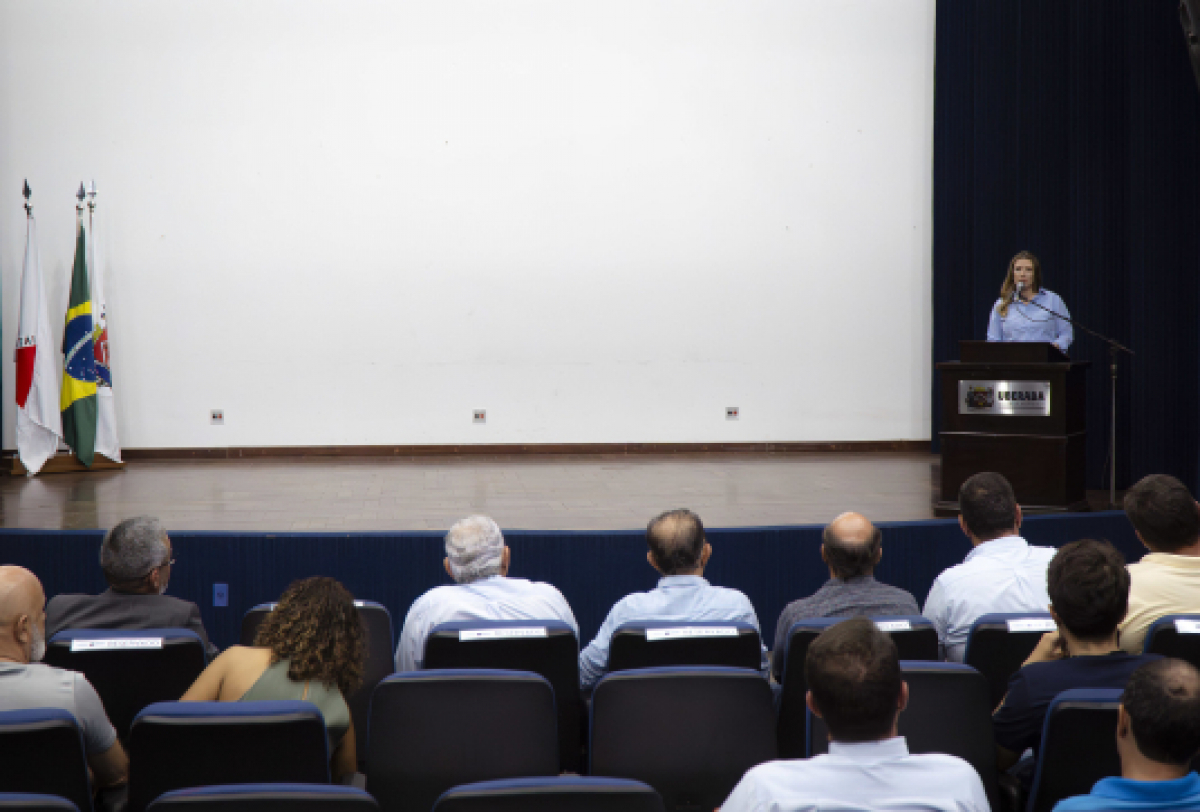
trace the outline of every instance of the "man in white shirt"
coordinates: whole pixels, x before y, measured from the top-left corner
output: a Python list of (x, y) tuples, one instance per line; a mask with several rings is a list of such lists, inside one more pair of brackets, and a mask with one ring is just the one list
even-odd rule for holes
[(1047, 612), (1050, 601), (1047, 589), (1046, 571), (1056, 549), (1032, 546), (1018, 534), (1023, 517), (1008, 481), (1001, 474), (988, 472), (974, 475), (964, 482), (959, 491), (960, 526), (974, 547), (963, 562), (944, 571), (935, 579), (922, 612), (936, 627), (945, 659), (962, 663), (971, 626), (982, 615), (992, 613)]
[[(738, 590), (713, 586), (702, 576), (712, 552), (699, 517), (688, 509), (678, 509), (663, 513), (649, 523), (646, 534), (648, 545), (647, 559), (650, 565), (663, 576), (654, 590), (629, 595), (619, 601), (610, 611), (593, 641), (580, 654), (579, 663), (581, 687), (590, 690), (606, 672), (611, 638), (618, 628), (625, 623), (647, 621), (739, 621), (751, 624), (762, 633), (753, 607), (748, 598)], [(762, 667), (765, 675), (767, 666), (766, 646), (762, 650)]]
[(578, 627), (570, 606), (557, 588), (549, 584), (507, 577), (511, 554), (496, 523), (486, 516), (471, 516), (456, 523), (445, 537), (445, 568), (456, 584), (434, 588), (419, 598), (408, 611), (395, 656), (396, 668), (400, 672), (418, 670), (422, 667), (426, 639), (433, 628), (442, 623), (475, 620), (555, 620), (567, 623), (578, 637)]
[(766, 762), (748, 771), (723, 805), (720, 812), (806, 812), (810, 810), (942, 810), (958, 812), (989, 812), (987, 798), (979, 775), (964, 759), (942, 754), (909, 754), (905, 738), (898, 735), (897, 721), (908, 700), (908, 686), (903, 680), (896, 649), (892, 639), (867, 618), (857, 616), (826, 629), (810, 646), (805, 664), (808, 708), (824, 720), (829, 732), (829, 753), (812, 758)]
[(1141, 653), (1150, 626), (1160, 617), (1170, 614), (1200, 614), (1200, 506), (1181, 482), (1167, 475), (1151, 475), (1144, 478), (1128, 491), (1124, 500), (1124, 509), (1139, 539), (1150, 552), (1139, 561), (1128, 566), (1131, 581), (1128, 612), (1119, 630), (1119, 646), (1128, 653)]
[(54, 708), (65, 710), (74, 716), (79, 726), (87, 760), (97, 787), (106, 788), (125, 783), (128, 772), (128, 760), (95, 690), (82, 674), (42, 664), (46, 649), (45, 627), (46, 621), (44, 590), (37, 577), (27, 570), (16, 566), (1, 566), (0, 571), (0, 711)]

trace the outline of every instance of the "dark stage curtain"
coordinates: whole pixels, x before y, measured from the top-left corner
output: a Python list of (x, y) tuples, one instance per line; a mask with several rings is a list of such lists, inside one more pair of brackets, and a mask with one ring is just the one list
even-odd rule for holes
[[(1118, 397), (1118, 487), (1123, 487), (1148, 473), (1171, 473), (1196, 490), (1200, 476), (1200, 199), (1200, 101), (1179, 22), (1178, 0), (944, 0), (937, 4), (934, 176), (933, 360), (956, 360), (959, 339), (982, 339), (1009, 260), (1020, 249), (1032, 250), (1042, 262), (1045, 287), (1062, 294), (1074, 318), (1134, 349), (1136, 358), (1122, 357)], [(1109, 420), (1108, 354), (1103, 344), (1077, 331), (1071, 357), (1093, 362), (1088, 383), (1088, 487), (1106, 488)], [(936, 375), (931, 422), (935, 448), (941, 421)]]

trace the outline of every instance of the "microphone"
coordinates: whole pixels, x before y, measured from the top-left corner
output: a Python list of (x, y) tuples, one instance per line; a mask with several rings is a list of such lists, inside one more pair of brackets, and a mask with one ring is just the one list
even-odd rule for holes
[(1020, 300), (1020, 295), (1024, 287), (1023, 283), (1017, 281), (1012, 300), (1014, 303)]

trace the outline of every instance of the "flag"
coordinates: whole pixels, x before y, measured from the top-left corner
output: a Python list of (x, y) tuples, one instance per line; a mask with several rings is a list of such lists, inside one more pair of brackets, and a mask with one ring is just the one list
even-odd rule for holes
[[(95, 439), (95, 451), (116, 462), (122, 461), (116, 423), (115, 405), (109, 357), (107, 310), (105, 292), (105, 277), (95, 225), (93, 212), (90, 218), (90, 231), (88, 243), (90, 251), (89, 267), (91, 271), (90, 287), (92, 299), (94, 361), (97, 380), (97, 423)], [(94, 195), (94, 181), (92, 187)]]
[(81, 463), (90, 468), (94, 458), (97, 422), (97, 380), (94, 357), (94, 344), (84, 228), (81, 222), (77, 229), (77, 237), (69, 301), (63, 340), (64, 368), (60, 403), (65, 441), (72, 449)]
[(36, 474), (56, 451), (62, 430), (57, 400), (56, 360), (53, 356), (53, 345), (36, 241), (35, 220), (30, 215), (27, 225), (27, 240), (20, 295), (20, 312), (15, 356), (17, 381), (16, 392), (17, 417), (16, 422), (17, 451), (22, 464), (30, 474)]

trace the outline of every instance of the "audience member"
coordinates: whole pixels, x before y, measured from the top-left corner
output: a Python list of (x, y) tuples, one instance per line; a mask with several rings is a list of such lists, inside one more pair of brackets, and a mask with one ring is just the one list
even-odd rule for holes
[(830, 739), (828, 754), (806, 759), (772, 761), (749, 769), (722, 807), (723, 812), (785, 812), (830, 808), (874, 809), (879, 808), (940, 809), (987, 812), (989, 805), (980, 777), (968, 763), (954, 756), (939, 754), (909, 754), (906, 740), (897, 733), (897, 718), (908, 702), (908, 686), (903, 680), (894, 642), (864, 616), (843, 621), (823, 632), (810, 646), (805, 665), (810, 710), (825, 721)]
[(46, 626), (45, 597), (41, 583), (30, 571), (15, 566), (1, 566), (0, 571), (0, 711), (57, 708), (70, 712), (79, 724), (87, 761), (98, 789), (125, 783), (128, 773), (128, 760), (95, 690), (82, 674), (39, 663), (46, 651)]
[(849, 512), (840, 515), (825, 528), (820, 552), (822, 560), (828, 567), (831, 578), (813, 595), (793, 601), (784, 608), (777, 623), (772, 662), (772, 670), (777, 679), (781, 678), (783, 655), (791, 625), (806, 618), (862, 616), (915, 615), (921, 612), (914, 597), (908, 591), (876, 581), (872, 572), (882, 557), (882, 532), (861, 514)]
[(456, 523), (446, 535), (444, 568), (456, 583), (434, 588), (417, 599), (409, 610), (400, 637), (395, 657), (397, 671), (412, 671), (422, 668), (426, 639), (433, 628), (442, 623), (475, 620), (556, 620), (568, 623), (578, 636), (578, 627), (570, 606), (558, 589), (549, 584), (508, 577), (511, 554), (496, 523), (486, 516), (471, 516)]
[(197, 604), (165, 595), (173, 563), (171, 542), (162, 523), (156, 517), (140, 516), (122, 521), (105, 535), (100, 551), (100, 561), (109, 589), (99, 595), (61, 594), (51, 599), (47, 607), (47, 633), (49, 637), (64, 629), (136, 630), (159, 628), (185, 628), (196, 632), (213, 656), (218, 650), (209, 643)]
[[(1119, 650), (1116, 631), (1128, 607), (1129, 577), (1123, 557), (1108, 542), (1081, 540), (1062, 546), (1047, 569), (1050, 610), (1059, 630), (1045, 634), (1022, 668), (1011, 679), (1007, 695), (994, 716), (994, 733), (997, 744), (997, 762), (1001, 771), (1012, 767), (1026, 748), (1038, 752), (1046, 713), (1056, 694), (1071, 688), (1123, 688), (1135, 669), (1155, 659), (1158, 655), (1132, 655)], [(1015, 774), (1026, 786), (1032, 783), (1033, 760), (1028, 760)]]
[[(687, 509), (678, 509), (663, 513), (649, 523), (646, 534), (649, 549), (647, 555), (649, 565), (661, 574), (657, 587), (649, 592), (629, 594), (615, 604), (601, 626), (594, 640), (581, 652), (579, 660), (581, 685), (585, 689), (591, 689), (606, 672), (611, 638), (621, 625), (632, 622), (655, 621), (743, 621), (760, 629), (754, 609), (747, 597), (738, 590), (713, 586), (702, 576), (712, 552), (699, 517)], [(766, 651), (764, 646), (762, 668), (766, 670)]]
[(214, 659), (182, 698), (186, 701), (306, 700), (318, 706), (324, 718), (330, 742), (331, 770), (335, 780), (352, 774), (357, 770), (355, 734), (350, 711), (344, 698), (361, 684), (365, 651), (365, 632), (351, 594), (334, 578), (314, 577), (292, 583), (283, 594), (275, 609), (263, 620), (252, 647), (233, 646)]
[(928, 596), (923, 613), (935, 625), (946, 660), (962, 662), (971, 626), (983, 614), (1001, 612), (1044, 612), (1049, 600), (1046, 587), (1046, 569), (1055, 552), (1053, 548), (1031, 546), (1018, 533), (1022, 520), (1022, 513), (1008, 481), (999, 473), (979, 473), (966, 480), (959, 490), (960, 525), (974, 547), (963, 562), (944, 571), (936, 578)]
[(1116, 731), (1117, 747), (1121, 762), (1121, 776), (1102, 779), (1093, 788), (1091, 794), (1065, 799), (1055, 806), (1055, 812), (1088, 812), (1104, 810), (1155, 810), (1169, 812), (1200, 809), (1200, 778), (1190, 764), (1200, 750), (1200, 672), (1182, 660), (1164, 659), (1141, 666), (1131, 676), (1124, 691)]
[(1126, 652), (1135, 653), (1142, 651), (1149, 627), (1163, 615), (1200, 613), (1200, 506), (1181, 482), (1167, 475), (1152, 475), (1144, 478), (1129, 490), (1124, 499), (1124, 509), (1139, 539), (1150, 552), (1137, 563), (1129, 565), (1131, 583), (1129, 612), (1120, 629), (1120, 645)]

